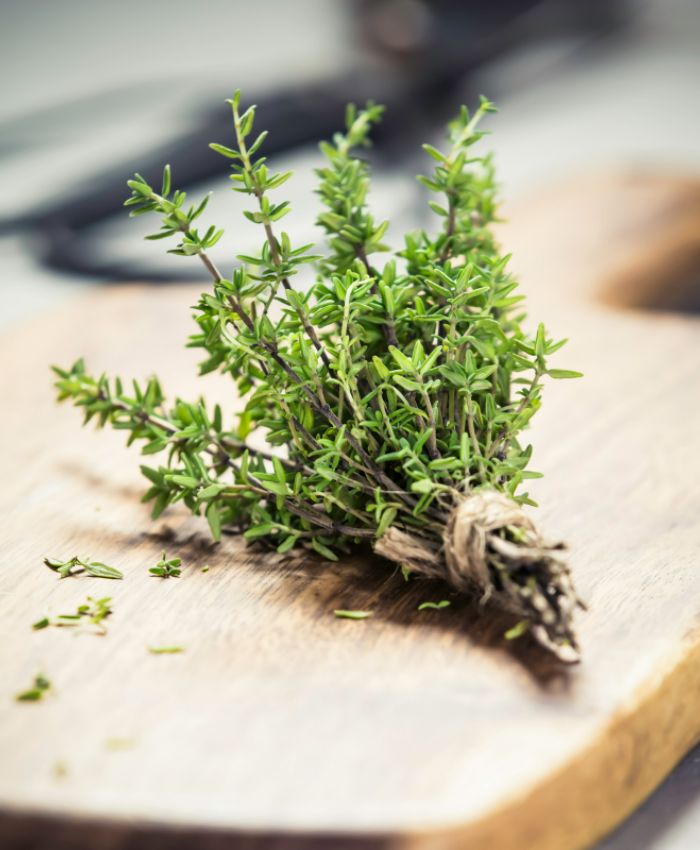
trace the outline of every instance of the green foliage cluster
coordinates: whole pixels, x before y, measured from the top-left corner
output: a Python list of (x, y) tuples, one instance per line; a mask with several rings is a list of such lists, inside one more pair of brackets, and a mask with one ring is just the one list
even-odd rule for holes
[(149, 572), (151, 576), (163, 578), (178, 577), (182, 574), (181, 566), (182, 560), (178, 557), (168, 558), (164, 550), (161, 558), (154, 567), (149, 568)]
[[(238, 92), (231, 101), (234, 141), (210, 146), (230, 162), (232, 189), (251, 198), (245, 216), (261, 228), (261, 248), (224, 274), (206, 253), (223, 235), (217, 227), (196, 228), (208, 198), (189, 206), (184, 192), (174, 189), (167, 165), (158, 190), (137, 174), (129, 183), (131, 215), (157, 214), (162, 228), (149, 239), (176, 238), (175, 254), (200, 257), (214, 284), (201, 297), (195, 309), (196, 330), (188, 344), (202, 351), (201, 374), (217, 370), (231, 376), (246, 404), (233, 421), (226, 421), (221, 407), (178, 399), (168, 404), (156, 377), (127, 389), (119, 379), (90, 376), (81, 360), (70, 369), (56, 369), (58, 396), (83, 407), (86, 419), (127, 431), (129, 442), (140, 441), (144, 455), (163, 455), (161, 465), (141, 467), (150, 484), (144, 499), (153, 501), (153, 516), (178, 501), (206, 518), (215, 539), (227, 528), (242, 531), (247, 539), (271, 542), (280, 553), (302, 545), (331, 560), (357, 542), (377, 539), (392, 525), (429, 541), (440, 542), (449, 514), (460, 497), (480, 488), (496, 488), (524, 504), (531, 501), (520, 485), (537, 474), (528, 469), (532, 449), (518, 437), (540, 406), (542, 379), (575, 377), (578, 373), (551, 368), (547, 359), (564, 344), (539, 326), (532, 335), (524, 327), (523, 298), (491, 230), (496, 217), (496, 188), (491, 158), (477, 153), (481, 119), (495, 108), (484, 98), (473, 115), (464, 107), (450, 126), (445, 151), (424, 145), (433, 170), (419, 179), (431, 194), (436, 228), (407, 234), (400, 249), (392, 253), (384, 240), (389, 222), (375, 220), (368, 207), (369, 167), (362, 155), (383, 108), (371, 103), (364, 109), (347, 108), (345, 131), (320, 146), (325, 162), (318, 170), (321, 226), (328, 246), (320, 257), (310, 245), (294, 245), (279, 224), (291, 208), (277, 193), (291, 174), (274, 172), (262, 153), (266, 133), (254, 133), (255, 106), (242, 111)], [(309, 288), (294, 283), (310, 264), (318, 270)], [(251, 448), (249, 437), (262, 431), (270, 451)]]

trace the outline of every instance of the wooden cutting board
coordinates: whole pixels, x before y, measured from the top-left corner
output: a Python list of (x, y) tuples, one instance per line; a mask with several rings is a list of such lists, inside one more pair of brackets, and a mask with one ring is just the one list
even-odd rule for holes
[[(440, 611), (416, 611), (419, 602), (444, 598), (444, 588), (417, 580), (407, 585), (386, 563), (362, 556), (334, 566), (312, 558), (290, 565), (248, 549), (235, 537), (213, 546), (202, 523), (174, 510), (155, 524), (141, 504), (138, 450), (125, 451), (121, 435), (81, 430), (76, 410), (54, 406), (47, 365), (85, 355), (92, 368), (142, 376), (158, 370), (172, 393), (206, 393), (236, 404), (218, 379), (195, 380), (194, 356), (180, 345), (191, 328), (188, 309), (201, 287), (105, 287), (0, 339), (3, 486), (0, 490), (0, 843), (3, 848), (364, 848), (402, 850), (571, 850), (587, 846), (621, 820), (656, 786), (700, 735), (700, 396), (700, 318), (682, 312), (700, 292), (700, 186), (682, 179), (638, 174), (584, 179), (518, 206), (502, 235), (526, 288), (531, 315), (572, 340), (556, 365), (584, 370), (585, 381), (552, 383), (532, 431), (537, 467), (547, 475), (534, 489), (545, 529), (569, 541), (575, 579), (591, 610), (579, 618), (583, 663), (564, 670), (526, 640), (506, 645), (500, 637), (509, 620), (462, 598)], [(32, 632), (36, 619), (71, 611), (88, 595), (112, 595), (114, 612), (104, 638), (55, 629)], [(119, 567), (127, 574), (121, 583), (76, 576), (62, 581), (41, 564), (43, 557), (83, 554)], [(147, 575), (163, 548), (183, 558), (183, 577), (162, 582)], [(52, 679), (54, 691), (39, 704), (13, 701), (39, 670)], [(335, 619), (334, 608), (372, 609), (375, 616), (362, 622)], [(151, 655), (148, 645), (181, 644), (182, 655)]]

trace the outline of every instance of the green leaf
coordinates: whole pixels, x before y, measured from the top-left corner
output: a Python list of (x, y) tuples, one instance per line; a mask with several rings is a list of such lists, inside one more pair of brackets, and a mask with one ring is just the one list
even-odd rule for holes
[(417, 382), (404, 377), (404, 376), (398, 374), (394, 374), (393, 377), (394, 382), (400, 386), (408, 391), (419, 392), (421, 388), (421, 384)]
[(583, 373), (577, 371), (560, 369), (550, 369), (546, 372), (548, 376), (554, 379), (571, 379), (583, 377)]
[(149, 653), (157, 655), (166, 654), (179, 654), (185, 651), (184, 647), (180, 646), (172, 645), (174, 646), (149, 646), (148, 649)]
[(77, 565), (78, 561), (77, 557), (68, 561), (63, 561), (59, 559), (49, 557), (45, 557), (43, 561), (45, 565), (54, 570), (58, 570), (68, 565)]
[(28, 689), (19, 693), (15, 697), (17, 701), (24, 702), (33, 702), (40, 701), (51, 687), (51, 682), (41, 673), (34, 677), (33, 685)]
[(397, 509), (393, 507), (388, 507), (382, 512), (380, 521), (377, 527), (376, 534), (378, 540), (392, 524), (396, 518), (398, 513)]
[(529, 631), (530, 627), (530, 621), (526, 620), (520, 620), (517, 624), (505, 632), (504, 637), (507, 640), (514, 640), (520, 637)]
[(217, 496), (226, 489), (226, 484), (213, 483), (199, 491), (198, 496), (200, 500), (205, 501)]
[(275, 480), (265, 480), (260, 477), (260, 483), (263, 488), (277, 495), (284, 496), (290, 495), (290, 491), (288, 485)]
[(430, 479), (424, 478), (411, 483), (410, 489), (414, 492), (424, 494), (431, 493), (437, 484)]
[(429, 468), (434, 471), (444, 471), (459, 468), (462, 464), (459, 458), (451, 457), (437, 458), (429, 463)]
[(389, 351), (396, 364), (402, 369), (411, 374), (415, 373), (414, 365), (409, 357), (408, 357), (401, 351), (394, 346), (389, 346)]
[(240, 157), (238, 152), (232, 149), (220, 144), (216, 143), (210, 143), (209, 146), (211, 149), (223, 156), (232, 159), (239, 159)]
[(264, 523), (248, 528), (244, 533), (244, 537), (249, 540), (255, 539), (272, 535), (279, 527), (274, 523)]
[(439, 367), (438, 368), (439, 373), (455, 386), (461, 388), (467, 386), (467, 377), (462, 367), (457, 364), (447, 364)]
[(171, 169), (169, 164), (166, 164), (163, 171), (161, 194), (165, 197), (169, 196), (171, 185)]
[(441, 163), (445, 162), (448, 158), (443, 154), (436, 148), (429, 144), (423, 144), (422, 147), (425, 152), (429, 154), (432, 158)]
[(180, 474), (172, 474), (167, 476), (168, 480), (182, 487), (189, 489), (193, 489), (199, 486), (199, 480), (191, 476)]
[(100, 562), (93, 561), (89, 562), (85, 562), (84, 565), (86, 573), (93, 577), (106, 579), (119, 580), (124, 578), (123, 573), (117, 569), (113, 567)]
[(288, 535), (276, 549), (277, 553), (283, 554), (293, 549), (297, 541), (296, 535)]
[(31, 688), (16, 695), (16, 700), (21, 702), (38, 701), (42, 699), (44, 694), (44, 690), (37, 688)]
[(208, 505), (205, 513), (207, 521), (213, 537), (216, 542), (220, 541), (221, 537), (221, 514), (218, 505), (213, 502)]
[(380, 378), (380, 379), (385, 380), (388, 378), (390, 373), (389, 370), (380, 358), (375, 355), (372, 359), (372, 363)]
[(447, 217), (449, 215), (449, 211), (435, 201), (428, 201), (428, 206), (437, 214), (443, 217)]
[(281, 461), (278, 457), (274, 456), (272, 459), (272, 461), (277, 481), (286, 486), (286, 472), (283, 465)]
[(339, 556), (331, 549), (316, 538), (313, 538), (311, 544), (313, 549), (318, 553), (328, 560), (337, 561)]
[(451, 602), (448, 600), (442, 600), (438, 602), (427, 601), (422, 603), (418, 605), (417, 610), (421, 611), (429, 609), (439, 610), (450, 606)]
[(286, 290), (285, 296), (289, 304), (297, 310), (301, 312), (305, 311), (306, 307), (303, 296), (295, 291), (293, 290)]
[(419, 371), (421, 366), (425, 360), (425, 355), (424, 348), (421, 341), (417, 340), (413, 348), (411, 359), (411, 363), (414, 370)]
[(535, 353), (539, 361), (544, 357), (545, 353), (546, 340), (545, 335), (545, 327), (541, 322), (538, 326), (535, 342)]
[(372, 616), (372, 611), (354, 610), (336, 609), (333, 613), (338, 618), (357, 620), (361, 620), (366, 619)]

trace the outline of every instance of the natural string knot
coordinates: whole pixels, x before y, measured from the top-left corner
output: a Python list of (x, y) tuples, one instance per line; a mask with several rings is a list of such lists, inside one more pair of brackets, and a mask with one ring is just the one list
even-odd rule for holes
[(431, 539), (411, 530), (391, 526), (373, 546), (377, 553), (425, 577), (445, 580), (458, 591), (467, 592), (476, 590), (484, 601), (490, 598), (500, 607), (530, 622), (534, 637), (564, 660), (571, 661), (578, 658), (572, 620), (575, 607), (584, 607), (575, 593), (568, 568), (562, 557), (563, 545), (546, 543), (534, 523), (514, 500), (496, 490), (483, 490), (470, 493), (461, 498), (449, 514), (444, 528)]
[(515, 501), (503, 494), (494, 490), (485, 490), (472, 493), (462, 499), (450, 514), (443, 533), (444, 556), (446, 571), (446, 580), (458, 590), (467, 590), (475, 584), (487, 593), (493, 584), (487, 558), (487, 547), (490, 533), (509, 526), (524, 529), (529, 533), (528, 537), (539, 537), (534, 524)]

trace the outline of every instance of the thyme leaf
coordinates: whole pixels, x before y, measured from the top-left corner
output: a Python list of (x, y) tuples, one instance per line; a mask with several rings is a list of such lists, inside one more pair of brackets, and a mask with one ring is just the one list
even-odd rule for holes
[(430, 609), (435, 610), (439, 610), (450, 606), (451, 602), (448, 600), (442, 600), (438, 602), (427, 601), (422, 603), (418, 605), (417, 610), (420, 611)]
[(178, 646), (149, 646), (148, 651), (152, 654), (178, 654), (184, 652), (184, 647)]
[(372, 616), (372, 611), (353, 610), (337, 609), (334, 611), (334, 615), (339, 618), (358, 620), (366, 619)]

